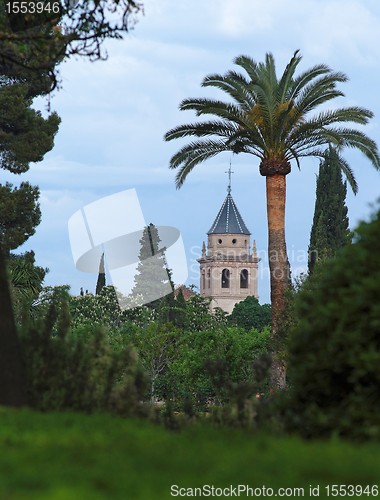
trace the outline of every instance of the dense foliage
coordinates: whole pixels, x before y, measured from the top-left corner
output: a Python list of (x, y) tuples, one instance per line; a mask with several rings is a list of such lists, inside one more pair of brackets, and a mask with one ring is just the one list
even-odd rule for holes
[(4, 186), (0, 184), (0, 243), (5, 253), (9, 255), (10, 251), (15, 249), (22, 245), (29, 237), (35, 233), (36, 226), (40, 223), (41, 213), (38, 201), (39, 195), (39, 188), (31, 185), (27, 182), (22, 182), (19, 187), (13, 188), (13, 185), (7, 182)]
[(25, 315), (29, 315), (33, 317), (35, 313), (35, 303), (38, 299), (43, 288), (43, 281), (48, 270), (36, 265), (35, 260), (34, 252), (30, 251), (22, 254), (10, 254), (8, 261), (8, 274), (14, 314), (16, 323), (20, 325)]
[(304, 284), (296, 302), (297, 325), (292, 333), (289, 349), (289, 375), (292, 388), (291, 397), (287, 403), (289, 428), (299, 430), (305, 436), (312, 437), (336, 434), (358, 438), (380, 438), (380, 414), (379, 410), (380, 394), (380, 286), (380, 212), (368, 223), (361, 223), (355, 233), (353, 244), (345, 247), (331, 260), (318, 267), (312, 277)]
[(242, 301), (236, 304), (229, 318), (230, 323), (244, 328), (247, 330), (254, 328), (260, 331), (271, 325), (271, 308), (270, 304), (266, 304), (260, 305), (258, 299), (253, 296), (249, 296)]
[(26, 373), (28, 402), (32, 407), (43, 410), (59, 410), (66, 409), (88, 411), (106, 410), (123, 415), (141, 415), (146, 413), (144, 406), (141, 402), (145, 391), (147, 380), (139, 366), (137, 353), (127, 344), (118, 349), (113, 349), (105, 330), (100, 326), (85, 325), (75, 330), (70, 329), (70, 314), (67, 301), (67, 294), (64, 288), (52, 289), (49, 298), (39, 305), (44, 312), (37, 320), (24, 325), (21, 331), (21, 341)]
[[(60, 119), (56, 113), (52, 113), (45, 119), (40, 112), (32, 108), (33, 98), (39, 95), (43, 87), (36, 85), (34, 79), (12, 79), (2, 76), (0, 82), (0, 167), (16, 175), (27, 171), (31, 162), (40, 162), (46, 153), (52, 149), (55, 135), (58, 130)], [(38, 200), (39, 196), (39, 188), (23, 181), (18, 188), (9, 183), (0, 185), (0, 244), (6, 254), (24, 243), (35, 231), (35, 227), (39, 224), (41, 216)], [(0, 76), (3, 69), (0, 65)]]
[(32, 82), (20, 83), (13, 83), (10, 79), (5, 79), (0, 84), (0, 151), (1, 167), (13, 173), (21, 173), (28, 170), (30, 162), (40, 162), (46, 153), (52, 149), (54, 142), (54, 137), (58, 130), (60, 119), (56, 113), (52, 113), (45, 119), (40, 112), (32, 108), (33, 100), (38, 94), (32, 90)]
[[(256, 394), (265, 388), (265, 375), (258, 377), (253, 364), (268, 352), (269, 330), (250, 330), (228, 325), (226, 314), (219, 311), (211, 315), (208, 301), (195, 294), (187, 303), (181, 294), (161, 301), (161, 307), (157, 310), (144, 306), (122, 311), (114, 287), (104, 286), (98, 295), (86, 294), (68, 298), (67, 287), (44, 288), (32, 305), (32, 314), (22, 328), (23, 359), (27, 370), (27, 391), (30, 404), (39, 409), (71, 409), (91, 411), (105, 409), (125, 414), (144, 413), (140, 401), (165, 403), (175, 409), (191, 415), (200, 410), (205, 411), (213, 406), (228, 405), (233, 413), (238, 401), (252, 401), (256, 405)], [(248, 424), (253, 426), (254, 414)]]

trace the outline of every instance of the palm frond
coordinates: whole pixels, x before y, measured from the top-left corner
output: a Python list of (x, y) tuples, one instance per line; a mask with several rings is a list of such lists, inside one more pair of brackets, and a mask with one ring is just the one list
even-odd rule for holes
[(219, 139), (212, 139), (208, 138), (203, 140), (193, 141), (188, 144), (183, 146), (177, 153), (172, 156), (169, 167), (173, 169), (178, 167), (182, 164), (186, 164), (190, 163), (194, 166), (204, 160), (197, 161), (196, 159), (204, 156), (204, 158), (211, 157), (223, 151), (228, 151), (223, 140)]
[(301, 57), (298, 49), (293, 55), (290, 61), (287, 65), (279, 82), (278, 87), (278, 101), (281, 102), (289, 100), (287, 95), (293, 81), (293, 77), (296, 69), (298, 65), (302, 58)]
[(355, 196), (358, 192), (358, 185), (353, 171), (346, 160), (340, 155), (337, 149), (330, 146), (329, 150), (326, 153), (326, 157), (328, 161), (336, 164), (343, 173), (347, 180)]
[(194, 141), (180, 149), (171, 159), (169, 167), (173, 169), (180, 167), (176, 179), (176, 185), (177, 189), (181, 187), (187, 176), (193, 169), (194, 167), (208, 159), (212, 158), (218, 154), (227, 150), (223, 141), (213, 140), (209, 139), (204, 141)]
[(380, 168), (380, 158), (376, 142), (360, 131), (355, 129), (339, 128), (335, 128), (333, 129), (329, 129), (329, 133), (335, 135), (336, 141), (340, 140), (339, 147), (347, 147), (356, 149), (362, 152), (378, 171)]
[(240, 107), (231, 103), (225, 102), (219, 100), (207, 99), (185, 99), (180, 103), (179, 110), (191, 110), (195, 111), (197, 116), (208, 115), (215, 115), (221, 118), (229, 119), (238, 123), (243, 111)]
[(307, 113), (314, 109), (318, 106), (328, 101), (338, 97), (343, 97), (344, 93), (340, 90), (336, 88), (336, 83), (332, 77), (331, 79), (329, 74), (313, 82), (304, 88), (296, 100), (296, 105), (303, 113)]
[(170, 130), (165, 134), (164, 139), (167, 141), (188, 136), (203, 137), (216, 135), (217, 136), (228, 137), (236, 133), (238, 129), (235, 124), (227, 120), (219, 121), (212, 121), (193, 123), (181, 125)]
[(255, 102), (251, 92), (249, 92), (249, 86), (250, 82), (242, 75), (233, 71), (229, 71), (224, 76), (215, 74), (206, 76), (202, 83), (202, 87), (215, 87), (225, 92), (241, 106), (247, 108), (252, 107)]
[[(304, 88), (314, 80), (325, 75), (332, 73), (332, 71), (327, 65), (323, 64), (319, 64), (307, 70), (293, 80), (292, 84), (289, 90), (289, 94), (287, 95), (287, 99), (291, 99), (296, 100)], [(342, 73), (337, 73), (338, 81), (343, 82), (347, 80), (347, 76)]]
[(258, 70), (258, 66), (257, 62), (253, 60), (250, 56), (244, 55), (238, 55), (233, 61), (234, 63), (244, 69), (250, 78), (252, 82), (256, 82), (259, 78)]

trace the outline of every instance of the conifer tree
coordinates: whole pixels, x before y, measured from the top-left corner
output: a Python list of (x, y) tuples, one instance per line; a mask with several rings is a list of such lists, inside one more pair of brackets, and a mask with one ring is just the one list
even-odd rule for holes
[(183, 292), (182, 287), (180, 287), (177, 294), (175, 304), (176, 308), (175, 313), (175, 318), (174, 322), (175, 326), (182, 328), (185, 326), (186, 322), (186, 311), (187, 307), (186, 300), (185, 300)]
[(96, 290), (96, 295), (99, 295), (104, 286), (106, 286), (105, 270), (104, 261), (104, 252), (101, 257), (99, 268), (98, 281), (97, 279)]
[(178, 292), (176, 298), (176, 304), (178, 308), (182, 309), (186, 309), (186, 300), (185, 300), (182, 288), (181, 286), (178, 290)]
[(131, 293), (132, 297), (139, 297), (139, 302), (153, 308), (157, 308), (160, 303), (160, 298), (173, 291), (170, 272), (167, 268), (163, 249), (159, 247), (160, 239), (157, 229), (151, 222), (144, 230), (140, 241), (141, 247), (139, 255), (139, 262), (135, 279), (135, 284)]
[(320, 163), (319, 170), (319, 174), (317, 178), (316, 199), (314, 215), (310, 238), (309, 251), (309, 274), (313, 272), (316, 262), (325, 258), (333, 257), (338, 249), (349, 243), (351, 239), (349, 228), (348, 210), (345, 203), (347, 188), (346, 183), (342, 181), (342, 177), (338, 154), (332, 147), (326, 151), (325, 159)]

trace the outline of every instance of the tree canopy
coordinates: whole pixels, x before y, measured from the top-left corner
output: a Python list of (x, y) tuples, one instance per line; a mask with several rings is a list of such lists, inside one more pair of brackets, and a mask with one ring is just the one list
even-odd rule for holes
[(253, 296), (248, 296), (242, 301), (236, 304), (229, 318), (230, 322), (235, 325), (242, 327), (247, 330), (254, 328), (260, 331), (271, 325), (271, 306), (267, 304), (260, 305), (258, 299)]
[(0, 167), (14, 173), (18, 174), (28, 170), (30, 162), (40, 162), (46, 153), (51, 150), (54, 144), (54, 137), (58, 130), (60, 119), (55, 111), (45, 119), (40, 112), (32, 109), (33, 98), (37, 89), (32, 87), (33, 83), (11, 83), (7, 80), (0, 88)]

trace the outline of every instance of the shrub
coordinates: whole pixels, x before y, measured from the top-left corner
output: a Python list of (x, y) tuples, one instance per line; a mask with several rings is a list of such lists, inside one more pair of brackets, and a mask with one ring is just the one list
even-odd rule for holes
[(109, 411), (123, 415), (144, 415), (147, 409), (140, 403), (147, 386), (147, 380), (139, 365), (136, 352), (131, 346), (125, 345), (113, 350), (104, 327), (85, 325), (77, 327), (75, 331), (70, 329), (67, 300), (60, 289), (60, 299), (52, 295), (51, 302), (45, 314), (35, 322), (24, 325), (21, 332), (21, 341), (27, 377), (27, 389), (29, 404), (34, 408), (41, 410), (61, 410), (66, 409), (90, 412), (95, 411)]
[(324, 436), (335, 434), (361, 439), (370, 438), (380, 438), (380, 280), (380, 213), (369, 223), (361, 223), (356, 232), (354, 243), (342, 249), (334, 259), (324, 263), (304, 285), (296, 301), (296, 310), (299, 320), (290, 337), (289, 354), (289, 377), (292, 388), (287, 421), (288, 428), (299, 430), (305, 437)]
[[(212, 403), (220, 405), (230, 403), (241, 390), (249, 386), (250, 394), (255, 394), (257, 390), (257, 381), (254, 375), (254, 362), (268, 350), (269, 330), (258, 332), (254, 330), (247, 332), (243, 329), (219, 326), (221, 327), (203, 331), (184, 332), (177, 337), (175, 354), (169, 362), (166, 370), (157, 385), (159, 396), (172, 399), (175, 403), (180, 405), (185, 401), (190, 401), (193, 406), (198, 409), (205, 409)], [(255, 383), (251, 385), (253, 379)]]

